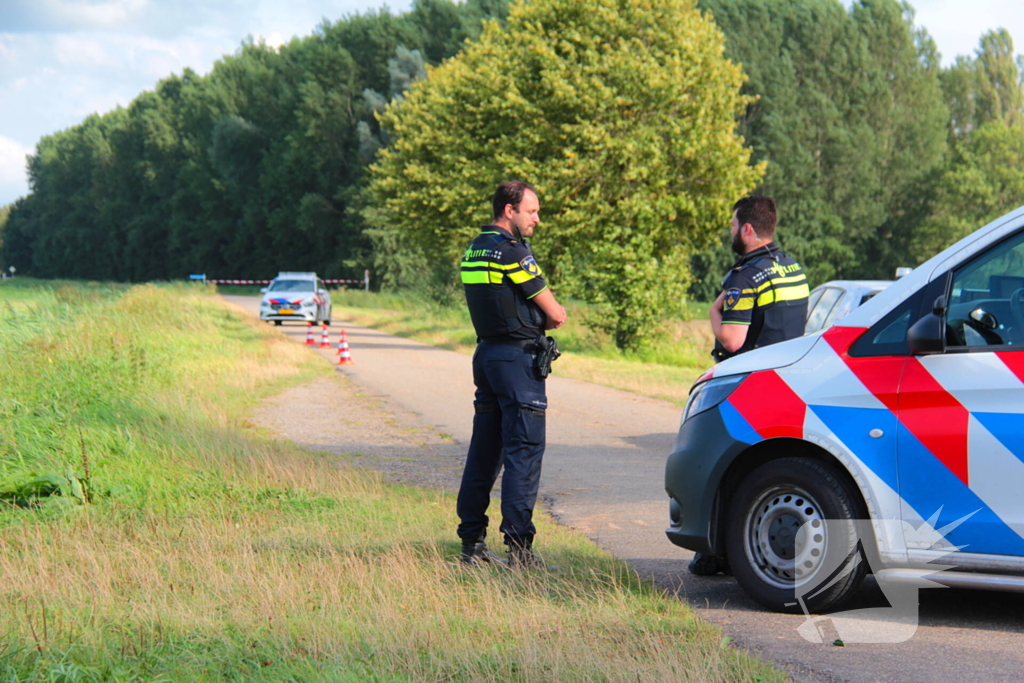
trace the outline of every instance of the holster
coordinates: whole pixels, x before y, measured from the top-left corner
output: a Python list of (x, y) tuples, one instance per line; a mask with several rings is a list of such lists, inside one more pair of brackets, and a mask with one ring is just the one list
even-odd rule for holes
[(550, 374), (552, 362), (561, 355), (557, 347), (557, 342), (554, 337), (543, 336), (536, 339), (537, 351), (535, 359), (535, 365), (537, 373), (540, 379), (544, 379)]

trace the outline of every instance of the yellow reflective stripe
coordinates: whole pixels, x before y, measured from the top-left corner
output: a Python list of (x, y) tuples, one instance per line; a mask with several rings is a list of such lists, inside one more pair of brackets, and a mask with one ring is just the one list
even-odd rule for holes
[(788, 301), (797, 300), (809, 297), (809, 287), (806, 283), (801, 285), (782, 288), (777, 290), (777, 301)]
[(465, 284), (484, 284), (488, 283), (495, 284), (500, 284), (504, 276), (501, 272), (497, 272), (489, 270), (463, 270), (461, 273), (461, 281)]
[[(724, 320), (723, 318), (722, 324), (739, 325), (747, 325), (747, 326), (751, 325), (751, 321), (740, 321)], [(734, 310), (736, 309), (731, 309)]]
[(486, 260), (482, 260), (480, 261), (462, 261), (460, 265), (463, 268), (468, 268), (485, 267), (493, 269), (506, 270), (511, 270), (521, 268), (520, 264), (516, 263), (510, 264), (501, 264)]
[(536, 277), (522, 270), (518, 270), (520, 271), (512, 272), (507, 274), (513, 283), (517, 284), (521, 284), (533, 279)]
[(461, 280), (463, 284), (488, 284), (488, 271), (462, 271), (461, 276)]
[(754, 288), (741, 289), (741, 295), (748, 295), (759, 294), (771, 287), (776, 287), (789, 285), (797, 283), (805, 283), (807, 278), (802, 274), (785, 277), (777, 277), (769, 280)]
[(752, 310), (754, 303), (754, 297), (744, 297), (739, 299), (737, 303), (732, 307), (724, 311), (723, 315), (733, 311), (739, 311)]
[(797, 275), (785, 277), (775, 278), (770, 281), (777, 286), (805, 282), (806, 280), (805, 276), (802, 273)]
[(807, 284), (793, 285), (769, 290), (757, 297), (757, 305), (762, 306), (781, 301), (791, 301), (809, 297), (809, 288)]

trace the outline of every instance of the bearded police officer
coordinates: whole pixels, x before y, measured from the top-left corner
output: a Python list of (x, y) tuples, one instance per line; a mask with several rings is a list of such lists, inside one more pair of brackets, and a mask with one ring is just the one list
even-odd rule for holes
[(543, 367), (538, 368), (537, 358), (550, 344), (543, 331), (560, 327), (567, 317), (564, 308), (555, 300), (527, 241), (539, 223), (539, 202), (535, 191), (523, 181), (501, 182), (492, 197), (493, 219), (470, 244), (461, 262), (461, 277), (478, 343), (473, 359), (475, 391), (473, 431), (457, 501), (458, 533), (462, 543), (461, 561), (469, 564), (500, 561), (484, 544), (489, 519), (486, 513), (495, 481), (504, 466), (501, 490), (501, 532), (508, 547), (510, 566), (540, 566), (531, 548), (535, 532), (532, 516), (538, 492), (545, 438), (546, 397)]
[[(804, 332), (807, 311), (809, 290), (803, 271), (798, 263), (780, 250), (774, 241), (777, 213), (773, 199), (762, 196), (748, 196), (735, 203), (731, 225), (732, 248), (740, 257), (723, 279), (721, 293), (711, 307), (709, 316), (716, 343), (712, 354), (717, 362), (747, 351), (801, 336)], [(698, 575), (712, 575), (727, 568), (718, 557), (698, 553), (689, 565), (690, 571)]]

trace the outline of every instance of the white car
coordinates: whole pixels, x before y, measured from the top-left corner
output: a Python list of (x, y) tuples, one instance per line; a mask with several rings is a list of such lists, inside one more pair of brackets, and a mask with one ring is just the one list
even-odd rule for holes
[(276, 278), (272, 280), (268, 287), (262, 289), (263, 294), (260, 305), (260, 319), (280, 325), (285, 321), (292, 321), (330, 324), (332, 312), (331, 298), (322, 280), (314, 272), (280, 272)]
[(869, 300), (890, 285), (893, 281), (871, 280), (854, 281), (844, 280), (837, 280), (827, 282), (813, 289), (810, 293), (808, 301), (808, 313), (804, 334), (810, 334), (825, 329), (842, 320), (853, 310)]

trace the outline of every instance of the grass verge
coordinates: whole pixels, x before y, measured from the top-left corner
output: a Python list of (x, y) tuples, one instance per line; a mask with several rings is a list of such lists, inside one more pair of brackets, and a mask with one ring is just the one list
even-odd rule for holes
[[(615, 347), (609, 333), (600, 330), (595, 309), (581, 302), (570, 301), (567, 305), (568, 319), (564, 326), (551, 334), (557, 338), (563, 355), (552, 368), (555, 375), (600, 384), (684, 405), (692, 383), (714, 363), (709, 354), (713, 341), (707, 319), (707, 305), (691, 305), (685, 320), (666, 322), (653, 340), (640, 352), (623, 352)], [(414, 294), (391, 294), (369, 293), (358, 290), (338, 290), (332, 294), (335, 317), (440, 347), (471, 354), (477, 343), (465, 306), (442, 306)]]
[(453, 500), (439, 493), (383, 485), (379, 477), (266, 438), (240, 418), (257, 397), (332, 369), (318, 357), (269, 328), (232, 312), (197, 287), (109, 287), (19, 281), (0, 283), (0, 300), (15, 301), (0, 324), (0, 574), (0, 681), (782, 681), (784, 675), (728, 646), (721, 633), (696, 619), (689, 607), (663, 595), (581, 537), (544, 520), (545, 550), (562, 573), (467, 570), (453, 564)]

